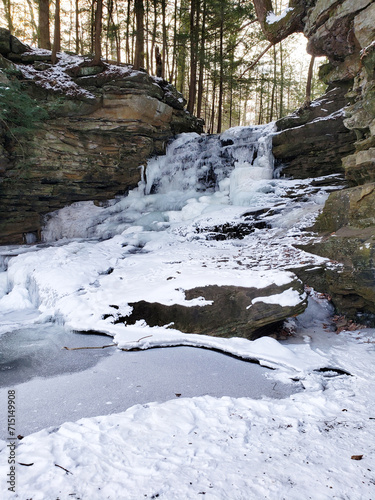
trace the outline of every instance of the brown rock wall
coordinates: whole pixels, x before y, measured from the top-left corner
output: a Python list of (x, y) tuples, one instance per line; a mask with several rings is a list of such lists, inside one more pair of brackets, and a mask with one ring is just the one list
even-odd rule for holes
[[(50, 117), (29, 135), (15, 140), (3, 131), (0, 147), (0, 244), (24, 243), (26, 233), (34, 233), (38, 238), (44, 214), (76, 201), (94, 200), (98, 201), (110, 199), (136, 186), (140, 179), (140, 168), (150, 156), (164, 152), (167, 141), (176, 133), (193, 131), (201, 133), (203, 124), (184, 110), (185, 100), (171, 85), (160, 79), (154, 79), (145, 73), (133, 71), (132, 67), (118, 67), (114, 66), (92, 67), (88, 60), (68, 65), (69, 61), (61, 57), (60, 63), (64, 86), (53, 78), (55, 69), (49, 62), (50, 54), (44, 54), (42, 66), (39, 60), (41, 54), (35, 54), (28, 48), (16, 56), (7, 52), (10, 46), (10, 41), (4, 50), (7, 56), (27, 64), (13, 65), (25, 81), (27, 93), (48, 110)], [(0, 30), (0, 52), (2, 40), (9, 38), (8, 30)]]

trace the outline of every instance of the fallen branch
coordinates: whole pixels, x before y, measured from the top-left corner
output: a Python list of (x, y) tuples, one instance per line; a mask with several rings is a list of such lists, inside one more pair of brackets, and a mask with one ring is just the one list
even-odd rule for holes
[[(117, 343), (113, 343), (113, 344), (101, 346), (97, 346), (79, 347), (74, 347), (72, 348), (64, 346), (62, 349), (74, 351), (72, 350), (94, 349), (102, 349), (115, 346), (117, 347), (118, 345)], [(128, 341), (124, 343), (127, 343), (139, 342), (142, 340), (146, 338), (152, 337), (154, 335), (150, 335), (142, 337), (135, 341)]]
[(91, 349), (102, 349), (115, 346), (119, 345), (117, 343), (113, 343), (113, 344), (101, 346), (97, 346), (79, 347), (74, 347), (72, 348), (64, 346), (63, 349), (68, 350), (74, 350)]
[(142, 340), (146, 338), (152, 337), (154, 335), (150, 335), (142, 337), (135, 341), (128, 341), (124, 343), (127, 343), (140, 342)]
[(72, 474), (73, 476), (73, 473), (61, 466), (55, 463), (54, 465), (57, 467), (61, 468), (63, 470), (68, 474)]
[(256, 60), (252, 62), (250, 66), (245, 69), (239, 77), (240, 80), (245, 74), (247, 72), (254, 68), (256, 65), (260, 60), (268, 51), (270, 48), (274, 46), (274, 43), (270, 43), (261, 53), (256, 59)]

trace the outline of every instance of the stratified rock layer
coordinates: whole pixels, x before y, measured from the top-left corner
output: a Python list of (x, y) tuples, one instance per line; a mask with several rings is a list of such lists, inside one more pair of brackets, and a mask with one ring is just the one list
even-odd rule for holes
[[(327, 257), (343, 264), (338, 268), (332, 265), (322, 271), (309, 271), (309, 279), (311, 284), (330, 293), (336, 306), (340, 311), (344, 311), (350, 317), (356, 317), (360, 315), (362, 322), (370, 314), (375, 315), (375, 265), (375, 182), (332, 193), (327, 202), (323, 212), (319, 217), (314, 228), (324, 234), (320, 240), (306, 247), (308, 251)], [(297, 273), (301, 279), (307, 279), (302, 273)]]
[(301, 108), (293, 114), (276, 121), (277, 131), (273, 138), (273, 151), (276, 161), (276, 166), (282, 167), (282, 174), (288, 177), (306, 178), (344, 172), (342, 161), (344, 156), (354, 152), (355, 133), (347, 129), (344, 124), (345, 115), (343, 109), (347, 101), (345, 97), (345, 88), (335, 86), (323, 96), (307, 106)]
[(59, 63), (55, 67), (50, 64), (50, 53), (46, 51), (34, 51), (22, 44), (18, 45), (7, 30), (0, 30), (0, 50), (9, 60), (3, 57), (0, 63), (1, 67), (14, 70), (25, 80), (23, 84), (26, 92), (48, 111), (50, 118), (33, 131), (28, 139), (13, 140), (9, 133), (0, 143), (0, 244), (24, 243), (26, 233), (33, 233), (38, 240), (43, 215), (76, 201), (93, 200), (107, 200), (137, 185), (141, 177), (140, 166), (144, 164), (150, 156), (164, 152), (168, 139), (180, 132), (202, 131), (202, 123), (184, 110), (185, 100), (171, 85), (161, 79), (152, 78), (146, 73), (133, 71), (131, 66), (92, 66), (90, 61), (61, 54)]
[(342, 266), (330, 266), (324, 269), (300, 269), (295, 271), (305, 282), (331, 294), (335, 305), (339, 311), (353, 317), (359, 314), (362, 318), (375, 313), (375, 155), (375, 4), (373, 0), (319, 0), (311, 1), (305, 0), (304, 34), (308, 39), (308, 52), (315, 56), (328, 56), (328, 63), (321, 67), (320, 76), (329, 86), (330, 91), (320, 100), (277, 123), (279, 132), (273, 139), (274, 151), (278, 164), (285, 167), (282, 172), (288, 176), (302, 177), (343, 172), (351, 188), (332, 193), (315, 227), (323, 236), (319, 242), (307, 248), (311, 251), (338, 261)]

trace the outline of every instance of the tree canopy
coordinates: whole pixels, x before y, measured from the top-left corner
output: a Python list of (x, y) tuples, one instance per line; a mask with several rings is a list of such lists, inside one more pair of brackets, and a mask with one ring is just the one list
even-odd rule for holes
[[(205, 120), (207, 130), (213, 132), (220, 131), (230, 126), (271, 121), (298, 107), (304, 102), (309, 59), (297, 51), (296, 34), (286, 40), (286, 36), (301, 29), (301, 20), (305, 7), (305, 0), (290, 0), (288, 5), (282, 0), (155, 0), (66, 0), (60, 4), (60, 0), (2, 0), (3, 8), (0, 15), (2, 24), (23, 41), (47, 49), (72, 51), (82, 55), (92, 55), (95, 64), (105, 61), (117, 63), (134, 64), (135, 69), (142, 69), (173, 83), (188, 99), (188, 110)], [(312, 97), (321, 90), (317, 81), (313, 78), (310, 91)]]

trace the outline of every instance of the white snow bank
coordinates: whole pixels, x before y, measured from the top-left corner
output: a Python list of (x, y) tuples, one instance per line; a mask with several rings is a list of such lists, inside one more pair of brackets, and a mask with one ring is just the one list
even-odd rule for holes
[[(257, 297), (252, 300), (251, 304), (248, 308), (253, 304), (257, 302), (261, 302), (271, 304), (278, 304), (283, 307), (291, 306), (295, 306), (301, 302), (301, 296), (299, 292), (291, 288), (280, 293), (268, 296)], [(304, 294), (303, 298), (306, 298), (306, 294)]]
[[(205, 397), (175, 400), (160, 404), (152, 403), (133, 407), (123, 413), (66, 423), (58, 428), (47, 429), (23, 439), (17, 450), (17, 462), (25, 465), (17, 465), (17, 492), (20, 497), (41, 500), (56, 498), (71, 498), (121, 500), (138, 500), (142, 498), (157, 498), (172, 500), (200, 498), (245, 500), (258, 498), (299, 500), (308, 496), (315, 499), (345, 498), (355, 500), (372, 497), (374, 461), (373, 445), (368, 442), (368, 435), (361, 426), (367, 415), (359, 415), (339, 398), (331, 398), (335, 392), (329, 389), (327, 395), (321, 392), (295, 395), (286, 400), (276, 401)], [(7, 452), (5, 447), (0, 456), (2, 491), (6, 492)], [(363, 461), (355, 461), (350, 457), (356, 454), (365, 456)], [(6, 493), (4, 498), (14, 498)]]

